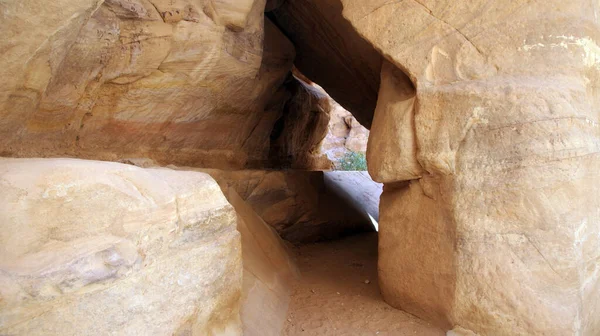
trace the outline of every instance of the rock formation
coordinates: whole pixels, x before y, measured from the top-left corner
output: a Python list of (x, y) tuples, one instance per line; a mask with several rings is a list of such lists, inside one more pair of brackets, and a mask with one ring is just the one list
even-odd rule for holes
[[(385, 183), (380, 219), (380, 280), (385, 298), (390, 304), (449, 328), (457, 326), (485, 335), (595, 335), (600, 333), (600, 190), (598, 184), (600, 161), (600, 138), (597, 88), (600, 53), (595, 41), (598, 34), (597, 4), (586, 1), (507, 2), (495, 1), (378, 1), (342, 0), (345, 18), (388, 60), (381, 73), (382, 83), (369, 146), (370, 175)], [(382, 128), (377, 119), (387, 120)]]
[[(600, 58), (597, 1), (363, 0), (29, 0), (0, 2), (0, 76), (0, 157), (77, 157), (136, 163), (223, 169), (328, 169), (330, 164), (317, 149), (326, 134), (331, 105), (306, 82), (315, 81), (370, 131), (367, 153), (370, 176), (385, 185), (381, 200), (378, 271), (385, 301), (457, 334), (504, 335), (600, 335), (600, 210), (600, 98)], [(98, 335), (141, 330), (141, 334), (235, 334), (242, 331), (238, 314), (241, 299), (273, 311), (285, 306), (285, 286), (278, 286), (267, 303), (241, 291), (242, 270), (238, 235), (234, 231), (234, 213), (213, 181), (204, 174), (71, 160), (0, 160), (0, 268), (0, 334), (68, 334), (94, 327)], [(340, 226), (324, 224), (355, 214), (348, 210), (339, 217), (319, 216), (335, 207), (324, 197), (323, 176), (294, 172), (221, 172), (214, 175), (224, 189), (232, 188), (257, 214), (252, 214), (234, 194), (226, 193), (251, 223), (268, 223), (289, 241), (341, 233)], [(261, 254), (253, 288), (265, 294), (273, 279), (287, 279), (290, 269), (278, 267), (286, 259), (268, 260)], [(263, 324), (277, 331), (279, 314)], [(279, 246), (275, 239), (266, 245), (248, 240), (248, 246)], [(260, 328), (250, 313), (247, 328)], [(258, 224), (254, 229), (272, 235)]]
[(369, 131), (356, 120), (351, 113), (343, 108), (335, 101), (331, 100), (332, 109), (331, 107), (330, 117), (327, 134), (321, 143), (320, 152), (326, 155), (330, 161), (339, 166), (339, 161), (351, 152), (366, 154), (369, 135)]
[(241, 330), (239, 311), (242, 288), (242, 254), (235, 212), (222, 193), (217, 183), (206, 174), (158, 169), (143, 169), (124, 164), (68, 159), (1, 159), (0, 164), (0, 221), (2, 225), (0, 244), (0, 334), (15, 335), (239, 335)]
[(297, 1), (285, 1), (268, 14), (279, 28), (290, 38), (296, 47), (297, 53), (294, 65), (307, 77), (324, 88), (334, 100), (353, 113), (359, 122), (366, 127), (370, 127), (374, 109), (376, 105), (379, 82), (379, 74), (382, 58), (369, 42), (364, 40), (355, 29), (342, 15), (342, 2), (338, 0), (307, 0)]
[[(283, 239), (296, 243), (304, 243), (332, 239), (349, 234), (374, 231), (369, 215), (376, 217), (378, 212), (374, 210), (372, 205), (366, 205), (370, 199), (377, 199), (376, 191), (367, 195), (362, 195), (362, 200), (353, 200), (348, 187), (341, 186), (340, 178), (324, 178), (323, 172), (285, 171), (237, 171), (203, 170), (211, 175), (221, 186), (228, 196), (227, 189), (233, 189), (246, 202), (261, 219), (275, 229)], [(351, 180), (345, 176), (344, 181)]]
[(255, 335), (276, 336), (280, 334), (284, 324), (290, 300), (291, 285), (299, 275), (295, 265), (289, 256), (285, 245), (274, 229), (269, 226), (256, 214), (252, 208), (239, 197), (233, 188), (227, 189), (228, 199), (235, 209), (238, 215), (238, 229), (241, 233), (244, 271), (243, 279), (242, 304), (240, 313), (243, 326), (243, 335)]
[[(3, 120), (0, 124), (0, 152), (3, 156), (38, 157), (72, 156), (107, 160), (146, 157), (165, 165), (170, 164), (218, 168), (238, 168), (250, 166), (269, 167), (270, 138), (277, 120), (283, 118), (285, 105), (295, 105), (295, 114), (303, 114), (296, 109), (313, 107), (303, 102), (311, 93), (297, 94), (299, 84), (289, 75), (295, 54), (294, 47), (278, 29), (264, 17), (265, 0), (166, 1), (162, 0), (88, 0), (44, 2), (31, 0), (26, 2), (9, 2), (2, 5), (0, 50), (4, 50), (0, 74), (4, 79), (0, 85), (0, 111)], [(315, 129), (315, 136), (304, 127), (305, 137), (322, 139), (325, 129)], [(288, 145), (286, 155), (302, 156), (294, 151), (296, 145)], [(327, 120), (325, 110), (319, 120)], [(302, 100), (294, 103), (293, 96)]]

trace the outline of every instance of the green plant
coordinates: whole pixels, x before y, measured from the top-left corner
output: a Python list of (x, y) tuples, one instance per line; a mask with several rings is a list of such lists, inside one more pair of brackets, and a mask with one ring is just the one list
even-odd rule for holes
[(336, 166), (338, 170), (349, 171), (367, 171), (367, 165), (366, 156), (364, 153), (349, 151), (337, 162)]

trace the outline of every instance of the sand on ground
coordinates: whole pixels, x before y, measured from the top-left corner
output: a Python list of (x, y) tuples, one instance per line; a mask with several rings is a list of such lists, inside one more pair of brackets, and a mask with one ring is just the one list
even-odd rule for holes
[(301, 279), (294, 285), (286, 323), (281, 335), (342, 336), (352, 335), (445, 336), (444, 332), (428, 323), (400, 310), (394, 309), (383, 301), (377, 281), (377, 233), (368, 233), (349, 237), (340, 240), (299, 246), (292, 249), (301, 273)]

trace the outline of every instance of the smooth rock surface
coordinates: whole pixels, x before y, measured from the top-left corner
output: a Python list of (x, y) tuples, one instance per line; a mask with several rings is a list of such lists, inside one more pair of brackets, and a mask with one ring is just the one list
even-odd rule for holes
[(241, 331), (239, 312), (242, 287), (242, 253), (235, 212), (222, 193), (217, 183), (208, 174), (157, 169), (143, 169), (124, 164), (68, 159), (0, 159), (0, 333), (10, 335), (239, 335)]
[(240, 314), (243, 325), (243, 334), (247, 336), (277, 336), (281, 334), (286, 317), (290, 300), (291, 289), (298, 276), (298, 271), (288, 252), (287, 248), (275, 230), (263, 221), (254, 211), (233, 189), (227, 189), (229, 200), (234, 207), (238, 216), (237, 226), (242, 238), (242, 251), (244, 268), (242, 302)]

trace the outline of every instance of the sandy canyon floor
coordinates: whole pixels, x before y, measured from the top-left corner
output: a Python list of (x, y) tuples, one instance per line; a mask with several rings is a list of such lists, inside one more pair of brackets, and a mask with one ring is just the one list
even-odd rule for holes
[(293, 248), (301, 274), (301, 279), (294, 286), (286, 323), (283, 330), (283, 335), (328, 335), (353, 335), (444, 336), (443, 331), (411, 315), (393, 308), (385, 303), (381, 296), (377, 280), (377, 233), (370, 233), (345, 238), (341, 240), (306, 245)]

